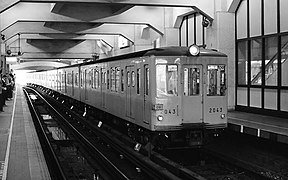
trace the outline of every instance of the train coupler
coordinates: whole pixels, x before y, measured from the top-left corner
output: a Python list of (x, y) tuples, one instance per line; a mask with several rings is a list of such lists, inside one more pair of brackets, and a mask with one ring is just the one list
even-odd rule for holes
[(193, 147), (194, 146), (199, 146), (203, 145), (203, 132), (201, 131), (189, 131), (188, 133), (187, 131), (186, 140), (186, 141), (188, 145), (189, 146)]

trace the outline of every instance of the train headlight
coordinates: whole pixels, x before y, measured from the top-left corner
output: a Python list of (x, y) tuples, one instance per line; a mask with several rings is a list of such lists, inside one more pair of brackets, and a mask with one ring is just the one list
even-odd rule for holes
[(162, 121), (164, 119), (162, 115), (158, 115), (157, 118), (158, 121)]
[(224, 114), (222, 114), (220, 115), (221, 119), (224, 119), (226, 115)]
[(189, 53), (194, 56), (195, 56), (199, 55), (200, 51), (200, 48), (196, 45), (194, 44), (190, 46), (189, 49)]

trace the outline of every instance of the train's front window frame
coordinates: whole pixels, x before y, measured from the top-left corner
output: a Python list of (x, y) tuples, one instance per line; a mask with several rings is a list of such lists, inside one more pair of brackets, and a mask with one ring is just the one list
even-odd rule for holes
[(200, 67), (192, 66), (194, 67), (184, 67), (184, 74), (183, 72), (184, 80), (184, 87), (183, 92), (184, 90), (184, 96), (196, 96), (200, 95)]
[(225, 96), (226, 94), (226, 70), (225, 72), (226, 67), (224, 64), (218, 65), (213, 65), (211, 64), (207, 66), (207, 96)]
[(179, 80), (178, 73), (178, 65), (172, 64), (157, 64), (156, 67), (156, 81), (157, 97), (174, 96), (178, 96), (178, 78)]

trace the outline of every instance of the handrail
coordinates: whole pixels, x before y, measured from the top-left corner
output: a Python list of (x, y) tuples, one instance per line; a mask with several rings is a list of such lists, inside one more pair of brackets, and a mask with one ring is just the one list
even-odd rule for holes
[[(277, 51), (265, 66), (265, 71), (272, 65), (274, 61), (278, 56), (278, 52)], [(257, 75), (251, 80), (251, 84), (254, 84), (259, 78), (260, 76), (261, 78), (262, 72), (263, 71), (259, 71)], [(285, 49), (283, 52), (282, 50), (288, 47), (288, 42), (282, 47), (281, 51), (281, 55), (284, 51), (286, 53)], [(265, 80), (266, 80), (270, 77), (271, 77), (272, 74), (275, 74), (273, 73), (278, 70), (275, 70), (275, 71), (269, 75)], [(283, 64), (288, 58), (287, 58), (282, 62), (280, 63)]]

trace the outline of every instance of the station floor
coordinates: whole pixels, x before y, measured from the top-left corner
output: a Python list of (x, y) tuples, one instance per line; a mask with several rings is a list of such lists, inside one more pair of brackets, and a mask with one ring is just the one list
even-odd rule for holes
[[(38, 139), (29, 109), (21, 86), (17, 84), (17, 88), (14, 92), (14, 98), (10, 101), (6, 101), (7, 106), (4, 107), (4, 112), (0, 112), (0, 180), (46, 180), (51, 179), (40, 144)], [(240, 132), (288, 144), (288, 119), (279, 118), (235, 111), (228, 111), (228, 128)]]
[(256, 114), (242, 112), (236, 111), (229, 111), (228, 114), (228, 128), (232, 129), (232, 130), (251, 135), (279, 142), (288, 144), (288, 117), (286, 118), (281, 118)]
[(22, 88), (18, 85), (14, 93), (13, 99), (9, 101), (5, 101), (7, 106), (3, 107), (4, 112), (0, 112), (0, 180), (46, 180), (51, 179), (39, 141), (35, 129), (32, 119)]

